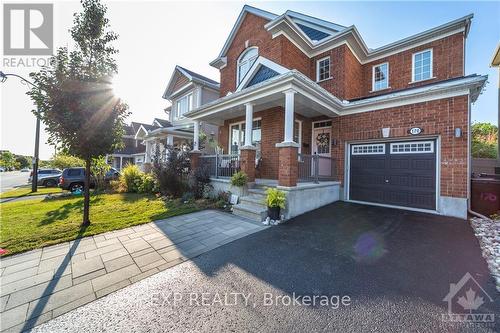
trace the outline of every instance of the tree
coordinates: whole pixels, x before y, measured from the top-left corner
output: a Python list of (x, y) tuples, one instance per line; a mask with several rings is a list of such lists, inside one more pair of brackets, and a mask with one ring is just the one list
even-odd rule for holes
[(60, 169), (62, 170), (66, 168), (75, 167), (84, 167), (85, 163), (81, 158), (74, 156), (66, 154), (60, 153), (61, 154), (54, 155), (51, 161), (51, 166), (54, 168)]
[(498, 127), (489, 123), (473, 123), (471, 128), (472, 140), (472, 148), (471, 146), (472, 153), (473, 158), (497, 158), (498, 138)]
[(112, 93), (111, 78), (117, 74), (117, 66), (113, 57), (118, 51), (111, 45), (117, 38), (116, 34), (110, 30), (109, 21), (106, 17), (107, 8), (97, 0), (82, 0), (83, 11), (74, 15), (74, 24), (70, 32), (75, 44), (74, 50), (70, 51), (65, 47), (59, 48), (48, 65), (39, 72), (30, 74), (36, 86), (28, 93), (34, 101), (40, 111), (32, 111), (43, 120), (49, 135), (49, 144), (55, 144), (67, 153), (82, 158), (85, 162), (84, 202), (83, 225), (90, 225), (89, 214), (90, 195), (89, 190), (92, 159), (102, 156), (121, 146), (125, 118), (129, 115), (128, 106)]
[(18, 164), (20, 169), (27, 168), (29, 168), (31, 165), (31, 157), (27, 156), (20, 155), (16, 155), (15, 157), (16, 161)]
[(7, 170), (12, 170), (18, 168), (19, 164), (16, 161), (14, 154), (13, 154), (9, 151), (2, 151), (0, 154), (0, 166), (4, 167)]

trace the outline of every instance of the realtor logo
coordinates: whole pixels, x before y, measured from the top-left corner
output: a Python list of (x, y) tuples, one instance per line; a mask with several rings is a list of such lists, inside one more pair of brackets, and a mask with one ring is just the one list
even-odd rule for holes
[(4, 51), (4, 55), (16, 56), (37, 55), (52, 55), (53, 51), (53, 4), (37, 4), (4, 4), (3, 11)]
[(468, 271), (457, 284), (450, 284), (450, 288), (449, 293), (444, 297), (443, 301), (448, 303), (448, 313), (442, 315), (442, 320), (450, 322), (486, 323), (494, 324), (494, 314), (481, 311), (481, 307), (485, 304), (494, 301), (473, 277)]

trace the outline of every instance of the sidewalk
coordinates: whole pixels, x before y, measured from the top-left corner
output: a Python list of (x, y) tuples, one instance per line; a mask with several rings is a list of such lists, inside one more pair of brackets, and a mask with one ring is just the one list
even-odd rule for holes
[(138, 226), (98, 235), (35, 250), (0, 260), (0, 319), (1, 331), (20, 332), (37, 325), (142, 279), (237, 239), (264, 229), (262, 225), (223, 212), (207, 210), (190, 214), (183, 215)]

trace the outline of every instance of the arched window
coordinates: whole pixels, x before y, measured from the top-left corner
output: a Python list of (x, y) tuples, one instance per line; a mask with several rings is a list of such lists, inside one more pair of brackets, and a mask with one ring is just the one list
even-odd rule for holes
[(238, 60), (237, 65), (237, 80), (238, 84), (241, 82), (257, 58), (258, 56), (258, 48), (256, 47), (251, 47), (241, 54)]

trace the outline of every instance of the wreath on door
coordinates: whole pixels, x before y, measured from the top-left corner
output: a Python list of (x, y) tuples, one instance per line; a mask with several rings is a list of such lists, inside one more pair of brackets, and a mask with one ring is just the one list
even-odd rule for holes
[(319, 133), (316, 138), (316, 142), (318, 147), (324, 148), (328, 146), (329, 144), (329, 135), (326, 133)]

